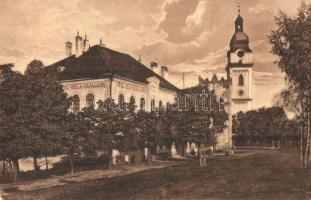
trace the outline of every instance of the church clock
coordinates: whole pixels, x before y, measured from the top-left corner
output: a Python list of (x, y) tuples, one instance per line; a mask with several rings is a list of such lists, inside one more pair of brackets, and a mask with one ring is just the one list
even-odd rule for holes
[(230, 42), (230, 48), (227, 54), (228, 61), (227, 68), (228, 80), (230, 80), (231, 113), (234, 114), (240, 111), (246, 112), (251, 109), (252, 93), (252, 70), (253, 64), (252, 55), (253, 53), (249, 46), (249, 39), (248, 35), (244, 31), (243, 23), (243, 19), (239, 14), (235, 22), (235, 31)]

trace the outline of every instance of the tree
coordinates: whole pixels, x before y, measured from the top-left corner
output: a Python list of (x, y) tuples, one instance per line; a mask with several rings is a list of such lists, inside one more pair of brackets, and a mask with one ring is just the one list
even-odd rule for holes
[(275, 18), (276, 22), (277, 28), (271, 32), (270, 39), (272, 46), (272, 54), (279, 56), (278, 66), (285, 74), (290, 85), (297, 94), (298, 99), (301, 105), (302, 112), (300, 117), (301, 121), (301, 131), (302, 163), (304, 169), (308, 167), (311, 155), (310, 151), (311, 147), (310, 143), (311, 141), (310, 126), (311, 114), (310, 110), (311, 98), (311, 87), (310, 83), (311, 79), (311, 36), (311, 5), (303, 3), (298, 10), (297, 16), (290, 17), (285, 12), (280, 12), (279, 16)]
[(158, 145), (159, 135), (158, 125), (159, 121), (159, 116), (157, 111), (146, 112), (142, 110), (137, 113), (137, 114), (135, 118), (135, 124), (137, 132), (138, 140), (138, 148), (143, 152), (146, 147), (148, 151), (147, 156), (145, 159), (146, 163), (149, 163), (150, 159), (151, 150), (153, 150), (153, 152), (155, 152)]
[[(175, 104), (170, 107), (178, 107), (178, 109), (170, 109), (167, 113), (167, 117), (170, 121), (172, 128), (177, 132), (173, 137), (177, 147), (178, 152), (183, 156), (187, 142), (193, 142), (199, 145), (207, 145), (211, 146), (216, 144), (216, 140), (217, 134), (222, 132), (226, 126), (225, 127), (225, 122), (227, 119), (227, 115), (224, 110), (220, 108), (220, 99), (215, 95), (215, 91), (210, 91), (207, 84), (203, 84), (198, 86), (181, 90), (178, 94)], [(213, 81), (217, 81), (215, 77)]]
[(87, 119), (86, 114), (82, 112), (80, 112), (76, 114), (70, 113), (68, 113), (64, 119), (62, 125), (62, 130), (60, 130), (58, 137), (58, 143), (63, 152), (67, 154), (70, 167), (70, 172), (72, 175), (75, 171), (74, 163), (75, 161), (75, 154), (78, 154), (83, 148), (90, 144), (89, 142), (91, 137), (92, 137), (93, 131), (92, 133), (93, 130), (91, 126), (92, 122), (91, 120)]
[[(299, 132), (300, 136), (300, 159), (303, 166), (304, 168), (306, 159), (305, 154), (305, 146), (306, 142), (305, 136), (306, 138), (305, 129), (305, 125), (303, 117), (305, 115), (304, 112), (304, 103), (303, 99), (304, 99), (301, 93), (299, 93), (299, 89), (297, 88), (293, 85), (288, 85), (290, 86), (279, 93), (281, 94), (276, 95), (274, 100), (274, 104), (277, 106), (283, 107), (286, 111), (294, 113), (296, 116), (295, 128), (293, 129), (293, 125), (288, 128), (292, 128), (291, 130), (297, 130), (297, 134)], [(299, 130), (296, 127), (298, 123), (300, 126)]]
[(285, 141), (287, 139), (296, 140), (297, 136), (293, 131), (297, 129), (295, 121), (289, 120), (286, 115), (284, 110), (280, 107), (273, 107), (269, 108), (261, 108), (258, 110), (252, 110), (245, 113), (240, 112), (235, 115), (233, 119), (233, 130), (235, 143), (237, 146), (252, 145), (270, 145), (273, 140), (281, 140)]
[(0, 156), (2, 160), (8, 160), (11, 167), (11, 176), (13, 181), (16, 182), (18, 179), (19, 168), (18, 163), (18, 159), (28, 156), (29, 154), (28, 150), (24, 146), (27, 133), (22, 127), (24, 119), (22, 114), (21, 103), (23, 99), (25, 78), (21, 74), (15, 73), (12, 70), (8, 69), (3, 74), (4, 79), (0, 84), (0, 145)]
[(58, 83), (55, 74), (50, 73), (42, 66), (44, 66), (42, 62), (38, 60), (34, 60), (29, 63), (25, 72), (25, 83), (24, 87), (25, 89), (22, 101), (22, 114), (24, 118), (24, 122), (22, 125), (23, 129), (29, 133), (26, 146), (27, 146), (34, 160), (34, 173), (36, 176), (38, 168), (36, 157), (47, 156), (57, 149), (57, 143), (55, 143), (55, 134), (60, 128), (62, 121), (65, 117), (69, 108), (70, 103), (66, 93), (64, 91), (61, 84)]
[(5, 79), (1, 84), (0, 105), (1, 109), (1, 146), (3, 146), (3, 157), (12, 161), (15, 168), (18, 169), (18, 159), (30, 156), (34, 156), (34, 170), (36, 175), (38, 167), (36, 161), (36, 157), (41, 156), (46, 156), (57, 150), (57, 143), (55, 143), (55, 134), (60, 128), (60, 124), (67, 112), (69, 106), (69, 102), (61, 86), (57, 81), (54, 75), (49, 73), (44, 69), (41, 61), (33, 60), (28, 66), (24, 76), (11, 70), (6, 70), (4, 75)]
[(97, 145), (99, 149), (105, 151), (107, 154), (107, 167), (110, 168), (112, 164), (112, 153), (113, 149), (117, 149), (126, 152), (136, 148), (136, 135), (134, 123), (133, 112), (133, 107), (129, 107), (121, 101), (122, 105), (116, 103), (112, 98), (108, 98), (107, 100), (98, 102), (98, 107), (95, 111), (95, 130), (98, 143)]

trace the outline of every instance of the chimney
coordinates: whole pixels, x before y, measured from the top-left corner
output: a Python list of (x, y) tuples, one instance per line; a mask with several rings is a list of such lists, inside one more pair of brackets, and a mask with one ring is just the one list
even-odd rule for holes
[(83, 41), (83, 52), (86, 52), (88, 50), (89, 46), (89, 42), (87, 38), (87, 36), (85, 33), (85, 37)]
[(102, 38), (100, 38), (100, 44), (99, 45), (104, 47), (105, 46), (102, 41)]
[(69, 41), (68, 40), (65, 44), (66, 48), (66, 57), (68, 57), (72, 55), (72, 43)]
[(164, 66), (162, 66), (161, 69), (161, 75), (164, 79), (168, 79), (168, 67)]
[(158, 65), (156, 62), (151, 62), (150, 65), (151, 70), (155, 72)]
[(79, 36), (79, 32), (77, 32), (77, 36), (75, 38), (76, 55), (76, 57), (80, 56), (82, 53), (82, 49), (83, 51), (82, 46), (82, 38), (83, 37)]

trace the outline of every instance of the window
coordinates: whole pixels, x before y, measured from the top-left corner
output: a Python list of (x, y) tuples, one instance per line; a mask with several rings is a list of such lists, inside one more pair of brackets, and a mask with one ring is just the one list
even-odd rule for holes
[(244, 86), (244, 79), (243, 75), (240, 75), (239, 78), (239, 86)]
[(76, 95), (72, 97), (72, 110), (74, 114), (77, 114), (79, 112), (80, 108), (80, 100), (78, 95)]
[(155, 109), (155, 102), (154, 98), (151, 102), (151, 111), (154, 111)]
[(136, 97), (132, 96), (130, 98), (130, 104), (135, 105), (135, 98)]
[(142, 97), (140, 101), (140, 108), (141, 110), (145, 110), (145, 99)]
[(95, 102), (94, 95), (90, 94), (89, 93), (86, 97), (86, 106), (90, 108), (95, 106)]
[(133, 110), (135, 110), (135, 98), (136, 97), (132, 96), (130, 98), (130, 106), (132, 107), (133, 105)]
[(244, 91), (243, 90), (239, 90), (238, 93), (239, 96), (243, 96), (244, 95)]
[(120, 110), (125, 110), (125, 106), (124, 95), (122, 94), (120, 94), (118, 98), (118, 102)]
[(224, 99), (222, 98), (221, 98), (219, 100), (219, 109), (220, 111), (224, 111), (224, 105), (225, 107), (224, 103)]

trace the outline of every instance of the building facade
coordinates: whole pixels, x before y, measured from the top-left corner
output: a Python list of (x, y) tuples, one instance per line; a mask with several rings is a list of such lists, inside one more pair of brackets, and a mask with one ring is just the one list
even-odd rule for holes
[(235, 22), (235, 31), (230, 42), (230, 48), (227, 54), (227, 59), (228, 61), (226, 69), (227, 70), (228, 90), (229, 97), (228, 100), (228, 113), (229, 117), (228, 124), (228, 132), (227, 137), (229, 144), (229, 148), (232, 148), (232, 137), (233, 115), (241, 111), (246, 112), (252, 109), (252, 95), (253, 73), (252, 69), (254, 64), (252, 59), (253, 53), (249, 46), (249, 39), (248, 35), (244, 31), (244, 21), (239, 12), (239, 14)]
[(82, 107), (96, 106), (96, 102), (103, 101), (108, 98), (113, 98), (116, 102), (120, 101), (129, 102), (135, 102), (136, 108), (150, 111), (155, 107), (164, 107), (169, 103), (173, 102), (177, 93), (178, 88), (173, 85), (166, 80), (168, 73), (168, 69), (166, 66), (158, 67), (157, 63), (151, 62), (150, 67), (147, 67), (140, 62), (129, 55), (115, 51), (106, 47), (101, 43), (91, 47), (88, 44), (87, 37), (83, 38), (77, 34), (75, 41), (75, 50), (76, 54), (72, 55), (72, 42), (66, 42), (66, 58), (55, 63), (46, 68), (57, 73), (57, 76), (65, 91), (72, 99), (71, 111), (75, 113), (79, 111)]
[(235, 31), (231, 39), (228, 52), (227, 53), (227, 65), (226, 69), (227, 73), (227, 79), (219, 79), (215, 74), (211, 80), (206, 79), (204, 80), (199, 76), (199, 84), (208, 84), (211, 86), (210, 90), (214, 90), (216, 95), (224, 100), (224, 106), (225, 110), (228, 114), (227, 128), (224, 130), (223, 134), (219, 134), (217, 140), (217, 149), (225, 149), (232, 148), (232, 125), (233, 121), (232, 116), (237, 113), (241, 111), (246, 112), (252, 109), (252, 87), (253, 81), (252, 68), (254, 64), (252, 59), (253, 53), (249, 46), (249, 38), (244, 31), (244, 23), (243, 19), (239, 14), (235, 22)]
[(232, 115), (237, 113), (241, 111), (245, 112), (252, 109), (252, 78), (253, 80), (252, 72), (253, 62), (252, 57), (253, 53), (249, 46), (249, 39), (247, 35), (244, 31), (243, 18), (239, 15), (235, 22), (235, 32), (231, 40), (230, 45), (230, 49), (227, 54), (228, 64), (227, 63), (228, 80), (230, 80), (231, 112)]

